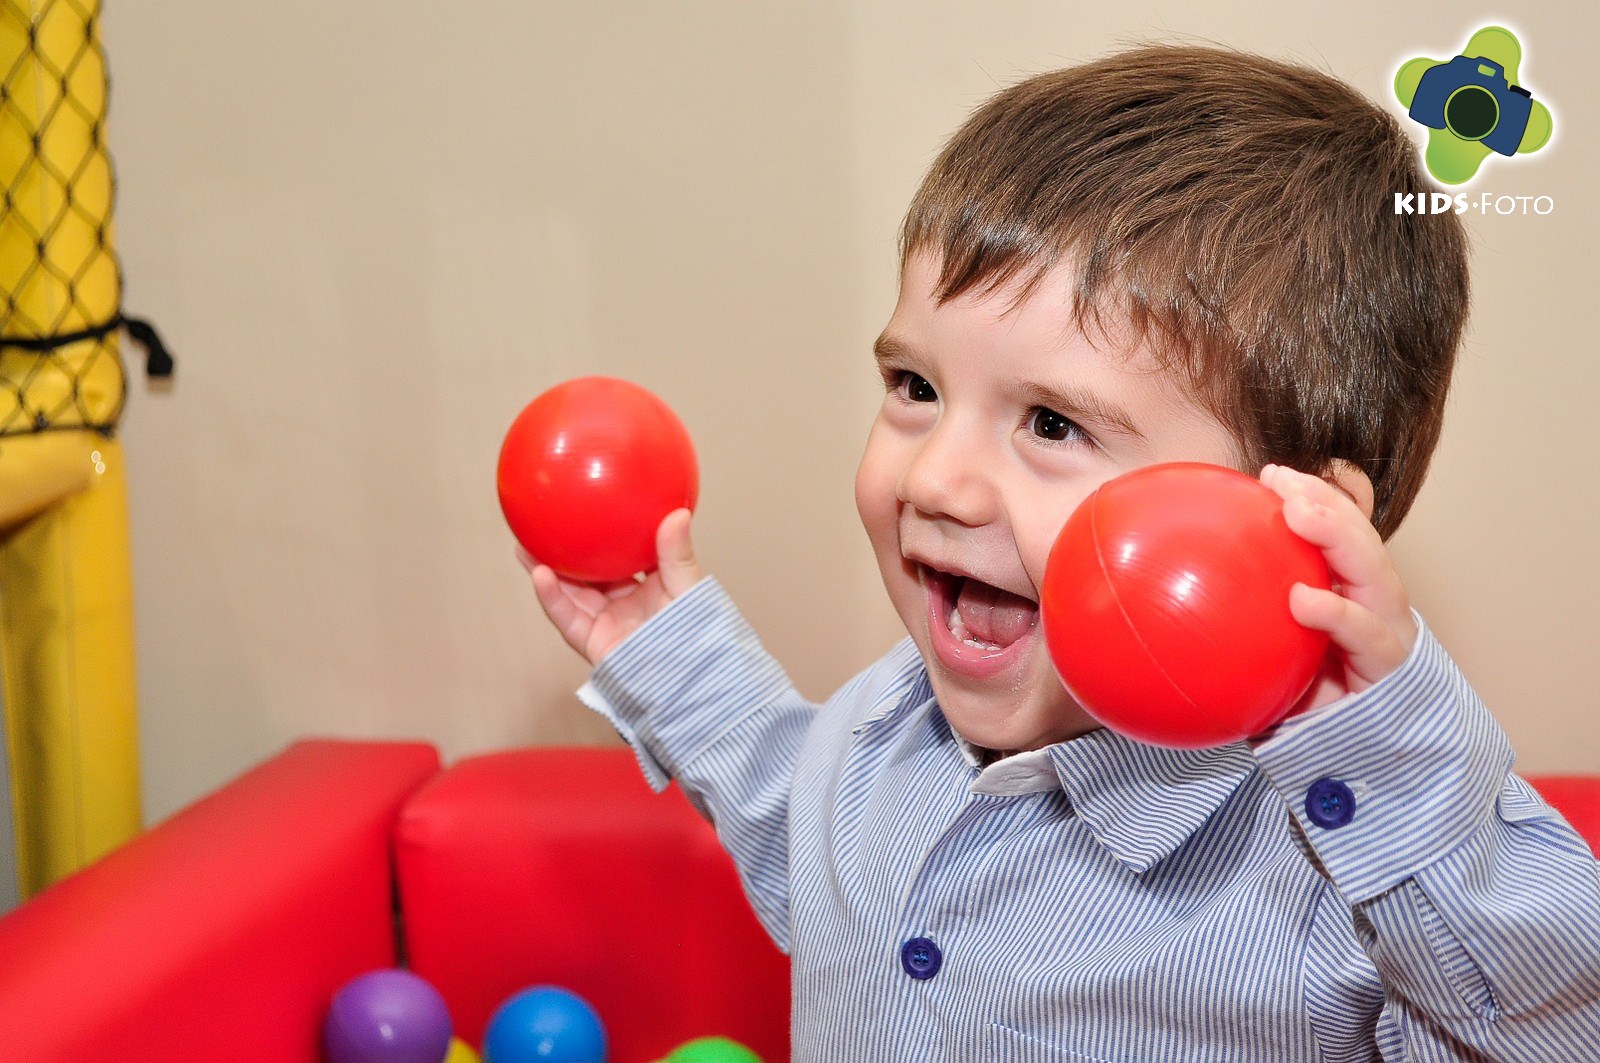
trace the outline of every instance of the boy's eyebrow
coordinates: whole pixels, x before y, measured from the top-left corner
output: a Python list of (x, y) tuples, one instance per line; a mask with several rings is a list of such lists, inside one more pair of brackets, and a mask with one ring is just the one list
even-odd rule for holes
[(1086, 420), (1137, 442), (1144, 442), (1147, 438), (1122, 409), (1105, 401), (1091, 392), (1073, 385), (1050, 386), (1033, 382), (1020, 384), (1019, 391), (1030, 404), (1041, 406), (1075, 420)]
[[(1034, 382), (1027, 382), (1018, 385), (1018, 393), (1028, 404), (1041, 406), (1068, 417), (1086, 420), (1136, 441), (1143, 442), (1147, 438), (1123, 410), (1082, 388), (1070, 385), (1046, 385)], [(885, 332), (878, 336), (873, 345), (875, 360), (881, 365), (886, 362), (905, 361), (915, 362), (919, 360), (915, 349)]]
[(911, 348), (886, 332), (879, 335), (873, 343), (873, 351), (876, 362), (881, 365), (885, 362), (899, 360), (912, 360), (916, 358), (916, 352)]

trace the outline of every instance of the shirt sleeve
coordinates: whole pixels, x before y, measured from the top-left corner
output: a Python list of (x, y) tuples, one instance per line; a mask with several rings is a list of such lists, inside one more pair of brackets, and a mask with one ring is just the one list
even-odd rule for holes
[(1509, 740), (1420, 618), (1418, 643), (1400, 669), (1368, 690), (1287, 722), (1255, 749), (1264, 770), (1286, 800), (1320, 867), (1354, 912), (1354, 933), (1380, 973), (1385, 998), (1376, 1033), (1385, 1060), (1556, 1060), (1593, 1058), (1600, 1043), (1600, 870), (1587, 843), (1515, 773)]
[(675, 778), (690, 800), (715, 826), (722, 844), (731, 855), (756, 914), (781, 950), (788, 952), (788, 816), (790, 787), (800, 749), (817, 707), (805, 701), (715, 580), (707, 577), (664, 608), (606, 655), (578, 693), (580, 700), (609, 720), (636, 754), (649, 784), (659, 793)]

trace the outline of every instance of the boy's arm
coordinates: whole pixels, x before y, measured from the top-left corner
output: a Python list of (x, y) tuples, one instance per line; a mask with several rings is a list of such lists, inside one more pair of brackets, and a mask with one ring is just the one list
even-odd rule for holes
[(788, 952), (788, 793), (802, 741), (817, 708), (803, 699), (716, 582), (702, 574), (691, 548), (688, 510), (678, 510), (663, 520), (657, 535), (659, 568), (644, 579), (601, 588), (568, 581), (522, 554), (546, 614), (567, 642), (597, 666), (578, 696), (608, 719), (634, 750), (651, 786), (660, 791), (675, 777), (693, 804), (715, 824), (720, 839), (734, 860), (752, 907), (781, 950)]
[(733, 858), (752, 906), (781, 951), (789, 951), (788, 874), (788, 814), (790, 789), (799, 752), (817, 708), (801, 696), (714, 579), (707, 577), (675, 600), (606, 656), (578, 694), (586, 704), (609, 719), (636, 753), (649, 783), (659, 791), (675, 778), (695, 806), (715, 824), (721, 842)]
[[(1600, 1043), (1600, 870), (1585, 842), (1514, 773), (1509, 741), (1432, 635), (1419, 623), (1418, 643), (1401, 668), (1375, 686), (1339, 704), (1291, 720), (1255, 748), (1263, 769), (1283, 795), (1323, 871), (1354, 912), (1354, 933), (1382, 976), (1387, 999), (1379, 1027), (1379, 1042), (1398, 1059), (1460, 1058), (1466, 1045), (1494, 1060), (1582, 1059)], [(1308, 991), (1315, 995), (1320, 972), (1307, 968)]]
[[(1369, 521), (1370, 486), (1356, 473), (1346, 494), (1314, 478), (1269, 466), (1261, 479), (1285, 497), (1285, 518), (1294, 531), (1322, 548), (1339, 584), (1336, 593), (1297, 586), (1289, 604), (1298, 621), (1331, 634), (1330, 663), (1296, 715), (1253, 744), (1265, 772), (1284, 796), (1320, 867), (1354, 912), (1353, 931), (1383, 978), (1386, 997), (1378, 1037), (1386, 1058), (1459, 1058), (1474, 1051), (1492, 1060), (1587, 1059), (1600, 1041), (1600, 870), (1585, 842), (1511, 770), (1512, 751), (1505, 735), (1411, 608), (1391, 559)], [(1307, 969), (1308, 992), (1316, 994), (1319, 971)]]

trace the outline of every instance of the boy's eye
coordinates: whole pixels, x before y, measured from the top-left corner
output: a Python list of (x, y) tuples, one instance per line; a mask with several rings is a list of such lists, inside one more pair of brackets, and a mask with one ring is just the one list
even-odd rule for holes
[(902, 372), (896, 382), (897, 386), (903, 397), (913, 402), (923, 403), (936, 401), (938, 396), (933, 387), (926, 379), (917, 374), (909, 372)]
[(1039, 407), (1034, 410), (1029, 419), (1028, 427), (1036, 436), (1049, 441), (1066, 441), (1087, 440), (1086, 434), (1080, 426), (1070, 419), (1047, 408)]

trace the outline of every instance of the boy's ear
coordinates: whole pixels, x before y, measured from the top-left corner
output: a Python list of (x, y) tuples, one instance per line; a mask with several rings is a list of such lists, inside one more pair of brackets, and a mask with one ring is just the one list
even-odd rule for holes
[(1353, 500), (1367, 519), (1372, 519), (1374, 508), (1374, 491), (1371, 481), (1359, 467), (1345, 459), (1333, 459), (1320, 477)]

